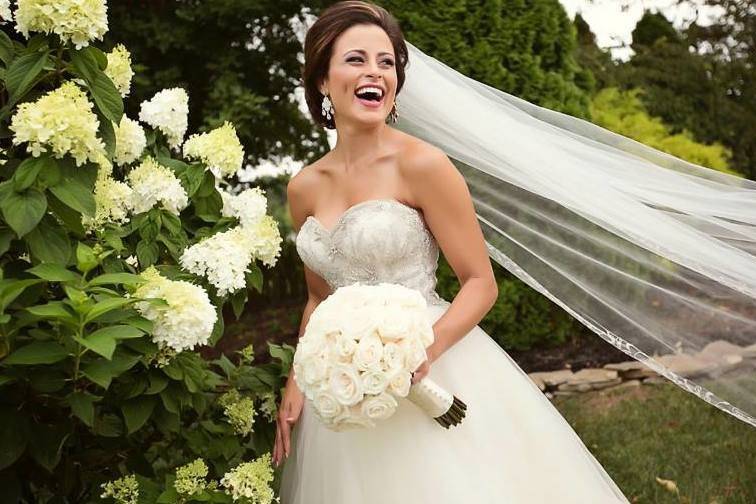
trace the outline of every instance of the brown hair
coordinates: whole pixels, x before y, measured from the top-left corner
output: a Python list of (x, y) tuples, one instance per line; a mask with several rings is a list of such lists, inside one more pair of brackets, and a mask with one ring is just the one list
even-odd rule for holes
[(326, 78), (334, 42), (347, 29), (358, 24), (372, 24), (381, 27), (387, 34), (392, 44), (397, 62), (395, 66), (397, 75), (397, 96), (402, 88), (405, 78), (405, 70), (408, 60), (408, 50), (397, 20), (384, 8), (368, 2), (356, 0), (349, 0), (336, 3), (325, 9), (307, 32), (304, 43), (304, 53), (305, 61), (302, 71), (302, 80), (305, 92), (305, 98), (311, 115), (315, 122), (329, 129), (336, 129), (333, 118), (327, 120), (321, 113), (322, 101), (324, 97), (318, 86)]

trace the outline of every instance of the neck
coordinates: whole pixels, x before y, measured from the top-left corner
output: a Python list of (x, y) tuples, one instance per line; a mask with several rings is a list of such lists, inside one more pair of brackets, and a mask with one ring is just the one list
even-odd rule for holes
[(346, 171), (350, 171), (354, 168), (358, 169), (377, 157), (382, 151), (389, 127), (384, 123), (368, 127), (351, 124), (341, 125), (337, 123), (337, 141), (332, 151), (332, 155), (343, 163)]

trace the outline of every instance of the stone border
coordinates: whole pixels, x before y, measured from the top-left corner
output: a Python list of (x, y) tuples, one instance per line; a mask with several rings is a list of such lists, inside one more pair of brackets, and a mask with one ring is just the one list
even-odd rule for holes
[[(573, 373), (571, 369), (566, 369), (548, 372), (535, 372), (528, 375), (531, 379), (549, 399), (561, 395), (572, 395), (577, 393), (597, 390), (629, 388), (646, 384), (655, 384), (669, 382), (667, 378), (658, 374), (640, 361), (632, 360), (624, 362), (608, 364), (600, 368), (585, 368)], [(756, 344), (743, 347), (721, 340), (707, 344), (701, 351), (694, 354), (670, 354), (653, 357), (660, 363), (681, 376), (688, 378), (714, 373), (719, 374), (738, 368), (750, 367), (756, 369)]]

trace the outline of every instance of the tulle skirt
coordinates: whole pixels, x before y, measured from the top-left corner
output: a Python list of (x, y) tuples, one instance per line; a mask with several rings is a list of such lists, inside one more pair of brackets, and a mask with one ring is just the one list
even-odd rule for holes
[[(310, 403), (305, 401), (302, 413), (292, 432), (290, 456), (284, 462), (281, 483), (281, 504), (569, 504), (628, 503), (627, 499), (558, 411), (506, 352), (478, 325), (432, 364), (429, 377), (467, 403), (467, 416), (461, 424), (446, 430), (408, 400), (399, 398), (399, 408), (392, 417), (369, 429), (334, 432), (323, 426), (312, 412)], [(427, 307), (430, 322), (435, 322), (449, 306), (434, 304)]]

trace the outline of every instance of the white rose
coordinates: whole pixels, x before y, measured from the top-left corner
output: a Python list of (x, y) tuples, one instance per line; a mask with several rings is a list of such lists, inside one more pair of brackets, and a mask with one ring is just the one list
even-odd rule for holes
[(423, 345), (427, 347), (433, 343), (435, 339), (435, 336), (432, 325), (427, 319), (424, 313), (413, 320), (410, 331), (419, 338)]
[(408, 395), (411, 385), (411, 377), (410, 373), (404, 370), (399, 370), (389, 379), (388, 390), (391, 392), (401, 397), (405, 397)]
[(425, 348), (419, 339), (420, 338), (410, 338), (401, 342), (400, 345), (405, 354), (405, 367), (411, 371), (415, 371), (427, 358), (427, 354)]
[(352, 338), (341, 333), (336, 339), (332, 347), (332, 353), (333, 357), (337, 362), (346, 363), (351, 362), (354, 353), (357, 347), (357, 342)]
[(380, 339), (377, 335), (373, 334), (360, 340), (354, 353), (353, 358), (353, 362), (358, 369), (362, 371), (373, 369), (380, 369), (380, 364), (383, 354), (383, 345)]
[(396, 370), (404, 367), (405, 357), (405, 353), (401, 347), (395, 343), (389, 342), (384, 344), (383, 349), (383, 354), (382, 358), (384, 365), (384, 369), (391, 370)]
[(330, 371), (328, 382), (329, 390), (340, 403), (349, 406), (353, 405), (359, 402), (364, 396), (358, 371), (352, 366), (341, 364), (335, 364)]
[(370, 370), (361, 374), (363, 390), (365, 394), (379, 394), (384, 391), (388, 384), (388, 377), (384, 372), (376, 370)]
[(366, 398), (361, 405), (361, 413), (367, 418), (374, 420), (383, 420), (392, 416), (396, 410), (398, 404), (395, 398), (391, 395), (384, 392), (379, 395)]
[(378, 332), (381, 338), (384, 342), (395, 341), (405, 338), (410, 334), (412, 329), (411, 318), (405, 310), (393, 307), (387, 307), (383, 310), (381, 319), (378, 325)]
[(379, 314), (365, 308), (361, 308), (350, 316), (344, 317), (343, 328), (347, 335), (358, 341), (374, 334), (377, 328), (379, 318)]
[(328, 373), (329, 361), (318, 356), (314, 356), (302, 362), (302, 378), (306, 385), (313, 385), (320, 381), (325, 379)]
[(332, 418), (340, 414), (345, 407), (340, 403), (336, 399), (328, 390), (320, 390), (314, 394), (313, 405), (318, 411), (319, 415), (323, 418), (327, 419)]

